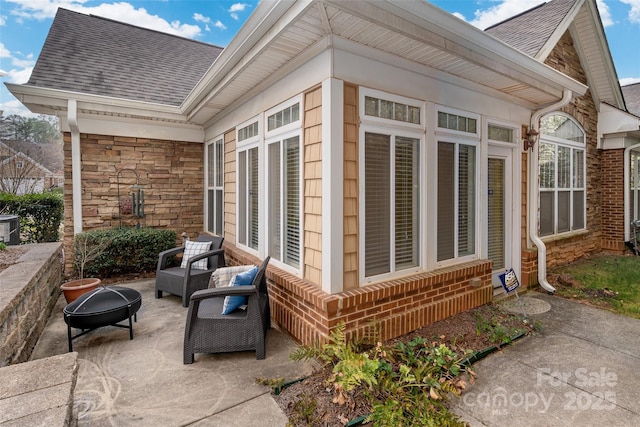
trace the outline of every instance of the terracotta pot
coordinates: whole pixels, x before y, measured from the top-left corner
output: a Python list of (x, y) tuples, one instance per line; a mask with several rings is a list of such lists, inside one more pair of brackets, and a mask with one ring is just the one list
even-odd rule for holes
[(97, 288), (101, 283), (101, 279), (95, 278), (86, 278), (84, 279), (80, 279), (67, 282), (61, 285), (61, 289), (63, 292), (67, 303), (71, 303), (80, 296), (85, 293), (93, 290)]

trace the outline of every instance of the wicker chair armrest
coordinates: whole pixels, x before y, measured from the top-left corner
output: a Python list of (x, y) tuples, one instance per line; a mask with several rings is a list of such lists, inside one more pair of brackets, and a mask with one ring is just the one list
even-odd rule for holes
[(190, 270), (192, 264), (200, 260), (216, 255), (224, 255), (224, 249), (217, 249), (213, 250), (207, 251), (189, 258), (187, 261), (187, 270)]
[(211, 298), (230, 296), (249, 296), (257, 293), (257, 289), (255, 287), (250, 285), (244, 286), (225, 287), (219, 288), (211, 288), (197, 291), (192, 294), (190, 301), (192, 302), (196, 301), (200, 301)]
[(174, 256), (184, 252), (185, 247), (177, 247), (161, 252), (159, 255), (158, 264), (157, 269), (160, 270), (165, 269), (168, 259), (172, 256)]

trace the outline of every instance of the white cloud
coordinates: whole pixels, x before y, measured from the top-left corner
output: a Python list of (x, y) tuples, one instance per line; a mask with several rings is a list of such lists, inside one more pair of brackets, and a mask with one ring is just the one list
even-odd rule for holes
[(238, 12), (244, 12), (246, 8), (250, 7), (250, 5), (249, 4), (241, 3), (235, 3), (229, 8), (230, 16), (235, 20), (239, 20), (239, 17)]
[(0, 26), (5, 26), (6, 24), (6, 16), (4, 15), (0, 15)]
[(604, 0), (596, 0), (597, 6), (603, 26), (608, 27), (615, 23), (611, 14), (609, 7)]
[(218, 20), (212, 25), (215, 25), (213, 26), (222, 30), (226, 30), (228, 28), (219, 20)]
[(631, 84), (640, 83), (640, 77), (636, 78), (623, 78), (619, 80), (620, 85), (623, 86), (629, 85)]
[(11, 56), (11, 52), (6, 48), (2, 42), (0, 42), (0, 58), (10, 58)]
[(29, 66), (18, 70), (14, 69), (10, 70), (5, 78), (8, 82), (18, 84), (22, 84), (27, 83), (33, 70), (33, 66)]
[(211, 23), (211, 18), (205, 16), (199, 13), (194, 13), (193, 17), (195, 21), (205, 23)]
[(6, 102), (0, 103), (0, 111), (2, 111), (2, 115), (6, 117), (12, 115), (18, 115), (26, 117), (37, 117), (37, 114), (32, 113), (21, 103), (17, 100), (14, 99)]
[(23, 20), (28, 19), (42, 20), (54, 17), (56, 12), (59, 7), (85, 14), (91, 14), (167, 33), (189, 38), (196, 38), (202, 31), (199, 26), (174, 21), (170, 22), (156, 15), (152, 15), (144, 8), (136, 8), (127, 2), (105, 3), (92, 7), (83, 6), (87, 0), (42, 0), (38, 1), (28, 0), (3, 0), (20, 6), (10, 13)]
[(631, 6), (631, 8), (628, 15), (628, 18), (630, 22), (640, 24), (640, 0), (620, 0), (621, 2), (630, 6)]
[(543, 3), (543, 0), (504, 0), (489, 8), (482, 10), (476, 10), (474, 14), (475, 18), (469, 22), (473, 25), (481, 29), (484, 29), (514, 16)]

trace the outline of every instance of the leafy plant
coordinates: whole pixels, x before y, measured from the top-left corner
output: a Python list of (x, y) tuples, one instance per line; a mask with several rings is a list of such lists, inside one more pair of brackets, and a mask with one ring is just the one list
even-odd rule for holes
[[(294, 360), (316, 358), (333, 367), (326, 384), (334, 389), (334, 403), (346, 405), (351, 391), (358, 389), (369, 400), (372, 411), (365, 421), (378, 426), (412, 425), (417, 426), (438, 426), (461, 425), (455, 415), (449, 411), (445, 403), (449, 395), (459, 395), (467, 385), (459, 376), (464, 371), (463, 358), (445, 345), (436, 345), (420, 337), (414, 339), (406, 343), (400, 342), (389, 349), (380, 343), (364, 352), (362, 343), (346, 340), (345, 325), (341, 322), (331, 332), (327, 343), (313, 347), (301, 346), (289, 356)], [(465, 368), (472, 381), (475, 374), (469, 369)]]

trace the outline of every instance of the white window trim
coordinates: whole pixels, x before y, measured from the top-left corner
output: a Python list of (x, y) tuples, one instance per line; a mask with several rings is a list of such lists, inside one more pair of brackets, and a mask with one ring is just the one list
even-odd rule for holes
[[(435, 120), (434, 122), (437, 134), (457, 135), (461, 137), (479, 141), (481, 137), (481, 130), (483, 126), (480, 114), (474, 113), (467, 111), (435, 104)], [(476, 132), (474, 133), (455, 130), (446, 128), (442, 128), (438, 126), (438, 112), (442, 112), (476, 120)]]
[[(257, 144), (261, 139), (263, 128), (262, 115), (258, 115), (236, 126), (235, 130), (236, 136), (236, 148), (244, 147), (248, 145)], [(256, 122), (258, 123), (258, 130), (257, 135), (246, 139), (239, 142), (239, 130), (244, 128)]]
[[(205, 216), (207, 229), (215, 228), (214, 224), (210, 224), (208, 223), (211, 218), (211, 212), (209, 212), (209, 191), (213, 190), (214, 191), (218, 189), (222, 190), (222, 230), (220, 230), (220, 236), (224, 236), (224, 229), (225, 225), (224, 216), (224, 193), (225, 195), (224, 186), (224, 157), (225, 153), (224, 152), (225, 144), (224, 135), (220, 135), (207, 142), (205, 156), (205, 169), (206, 173), (205, 180), (205, 186), (206, 190), (205, 195)], [(209, 164), (209, 150), (215, 150), (215, 145), (218, 141), (222, 141), (222, 169), (223, 181), (221, 187), (215, 187), (215, 177), (214, 180), (214, 185), (210, 186), (209, 183), (209, 174), (210, 168), (215, 166)], [(215, 218), (212, 218), (214, 222), (215, 224)], [(214, 152), (214, 158), (215, 156), (215, 151)], [(215, 205), (215, 198), (214, 203)]]
[[(561, 146), (572, 149), (581, 149), (584, 153), (583, 181), (584, 185), (581, 188), (584, 194), (583, 199), (584, 209), (582, 213), (584, 227), (577, 229), (573, 229), (573, 197), (570, 198), (570, 230), (561, 232), (554, 231), (551, 235), (540, 236), (543, 242), (556, 240), (570, 237), (574, 235), (583, 233), (588, 230), (587, 221), (587, 167), (587, 154), (586, 133), (584, 127), (572, 116), (566, 113), (559, 111), (554, 111), (542, 117), (541, 122), (546, 118), (550, 116), (562, 116), (567, 118), (575, 124), (579, 128), (583, 135), (583, 142), (577, 142), (548, 135), (541, 133), (539, 143), (550, 143), (556, 145), (556, 155), (554, 158), (555, 163), (556, 185), (553, 189), (539, 186), (538, 205), (540, 205), (540, 192), (554, 191), (554, 226), (557, 231), (558, 224), (558, 205), (557, 201), (558, 197), (557, 176), (557, 148)], [(579, 188), (572, 185), (569, 189), (570, 193)], [(572, 171), (575, 166), (572, 157), (571, 164)], [(538, 234), (540, 235), (540, 222), (538, 225)], [(540, 168), (536, 173), (540, 174)]]
[[(265, 139), (269, 139), (286, 132), (298, 130), (302, 128), (302, 120), (304, 112), (303, 105), (303, 96), (301, 94), (284, 102), (268, 110), (264, 114), (264, 123)], [(299, 104), (299, 116), (298, 120), (277, 128), (273, 130), (269, 131), (267, 125), (268, 117), (274, 114), (292, 106), (297, 103)]]
[[(358, 245), (359, 257), (359, 282), (364, 286), (424, 271), (425, 248), (424, 239), (425, 214), (424, 209), (426, 194), (424, 187), (425, 177), (425, 136), (423, 132), (419, 132), (406, 126), (398, 126), (398, 123), (402, 124), (406, 122), (384, 120), (385, 123), (394, 122), (397, 126), (386, 126), (370, 124), (361, 124), (359, 132), (359, 148), (358, 152), (359, 172), (359, 218), (359, 240)], [(368, 277), (365, 276), (365, 223), (364, 219), (365, 205), (365, 192), (364, 165), (365, 159), (364, 140), (366, 133), (377, 133), (392, 136), (392, 141), (395, 136), (414, 138), (419, 139), (419, 172), (418, 181), (421, 188), (418, 206), (418, 222), (420, 229), (420, 239), (418, 243), (418, 265), (412, 268), (396, 270), (393, 262), (391, 266), (391, 272)], [(393, 211), (395, 200), (392, 193), (391, 203), (389, 208)], [(394, 240), (394, 231), (392, 227), (390, 238), (390, 245)], [(395, 250), (392, 244), (390, 258), (394, 258)]]
[[(468, 145), (476, 147), (475, 160), (475, 225), (474, 229), (475, 239), (474, 253), (469, 255), (455, 257), (450, 259), (437, 261), (438, 241), (438, 224), (437, 217), (438, 213), (437, 200), (438, 189), (437, 184), (438, 176), (436, 171), (433, 175), (434, 180), (433, 187), (433, 199), (436, 206), (434, 210), (433, 225), (434, 234), (433, 235), (433, 269), (441, 268), (479, 259), (481, 255), (482, 245), (482, 206), (481, 189), (482, 183), (481, 179), (482, 163), (486, 155), (481, 148), (481, 131), (486, 125), (481, 115), (458, 109), (443, 106), (438, 104), (434, 104), (434, 124), (435, 128), (434, 151), (434, 158), (430, 164), (437, 172), (438, 164), (438, 146), (439, 142), (447, 143)], [(476, 133), (464, 132), (436, 126), (438, 125), (438, 112), (443, 112), (476, 119)], [(454, 229), (457, 236), (459, 226), (457, 220), (454, 225)], [(458, 169), (456, 168), (455, 180), (458, 184)], [(454, 245), (457, 249), (457, 238)]]
[[(295, 268), (284, 262), (272, 257), (270, 262), (282, 269), (299, 276), (303, 270), (304, 262), (304, 226), (303, 222), (304, 216), (304, 193), (303, 188), (304, 172), (303, 163), (304, 149), (302, 135), (302, 128), (284, 132), (265, 141), (265, 171), (266, 175), (265, 192), (268, 192), (271, 185), (269, 169), (268, 148), (272, 143), (282, 142), (286, 139), (293, 137), (298, 136), (300, 145), (299, 160), (299, 169), (300, 171), (298, 184), (300, 191), (299, 222), (299, 233), (300, 237), (299, 248), (299, 257), (300, 263), (299, 268)], [(270, 219), (269, 215), (270, 209), (268, 194), (264, 194), (265, 205), (264, 214), (266, 227), (268, 228), (270, 223)], [(265, 231), (264, 247), (269, 249), (271, 241), (271, 235), (270, 230)], [(281, 250), (284, 251), (283, 241), (284, 235), (284, 229), (282, 226), (281, 231)], [(280, 185), (281, 195), (284, 194), (283, 182), (281, 180)], [(281, 154), (283, 147), (281, 146)]]
[[(381, 126), (388, 126), (396, 128), (420, 130), (424, 130), (425, 126), (425, 101), (414, 99), (392, 94), (385, 92), (360, 86), (359, 91), (359, 115), (361, 124), (368, 123)], [(412, 123), (366, 115), (365, 112), (365, 103), (364, 101), (367, 96), (404, 104), (411, 106), (420, 108), (420, 124), (416, 124)]]

